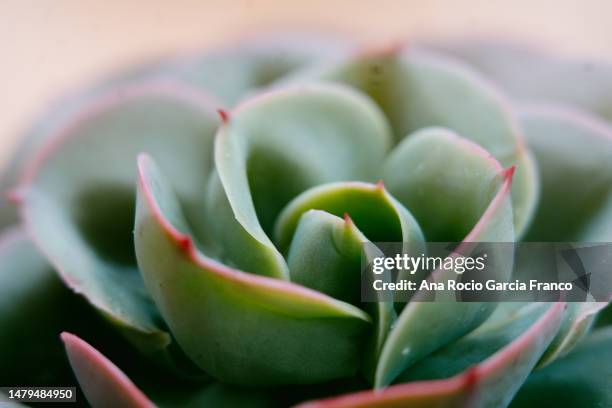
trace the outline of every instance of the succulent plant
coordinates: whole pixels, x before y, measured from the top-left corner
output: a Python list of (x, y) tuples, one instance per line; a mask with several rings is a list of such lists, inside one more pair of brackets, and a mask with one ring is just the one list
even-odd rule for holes
[(367, 241), (422, 242), (612, 241), (612, 131), (610, 127), (612, 68), (601, 67), (593, 85), (572, 82), (581, 65), (495, 46), (458, 45), (400, 46), (365, 50), (349, 42), (289, 38), (282, 41), (258, 40), (203, 55), (172, 58), (114, 77), (60, 101), (31, 128), (0, 182), (13, 206), (2, 207), (2, 224), (8, 228), (0, 245), (0, 351), (3, 363), (0, 385), (74, 385), (70, 365), (87, 401), (94, 406), (271, 406), (388, 407), (612, 406), (612, 328), (606, 303), (362, 303), (360, 297), (361, 246)]

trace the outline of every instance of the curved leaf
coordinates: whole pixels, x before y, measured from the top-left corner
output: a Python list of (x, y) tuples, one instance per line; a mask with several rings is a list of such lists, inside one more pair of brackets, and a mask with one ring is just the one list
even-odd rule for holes
[[(157, 322), (159, 316), (138, 275), (133, 251), (134, 181), (135, 156), (141, 149), (156, 154), (170, 173), (178, 179), (177, 190), (196, 232), (207, 229), (202, 209), (206, 175), (211, 167), (212, 136), (218, 120), (203, 95), (169, 82), (151, 82), (113, 90), (85, 107), (49, 139), (29, 166), (20, 189), (22, 214), (31, 236), (69, 287), (84, 297), (122, 330), (126, 337), (147, 354), (164, 354), (172, 339)], [(202, 177), (201, 183), (192, 181), (186, 174)]]
[(462, 338), (440, 349), (418, 362), (403, 373), (396, 379), (395, 383), (407, 383), (413, 381), (440, 379), (447, 378), (460, 373), (468, 368), (485, 360), (514, 341), (540, 319), (552, 306), (548, 303), (532, 303), (506, 302), (500, 304), (493, 313), (481, 326)]
[[(464, 237), (462, 246), (472, 242), (514, 242), (510, 193), (512, 172), (503, 171), (498, 163), (479, 146), (455, 135), (447, 130), (433, 128), (421, 131), (402, 142), (391, 155), (385, 170), (385, 177), (389, 190), (410, 209), (421, 224), (429, 241), (456, 241), (458, 237)], [(495, 303), (461, 302), (410, 302), (402, 311), (383, 348), (376, 372), (375, 387), (384, 387), (409, 366), (440, 347), (464, 335), (480, 325), (495, 308)], [(507, 277), (511, 276), (512, 254), (499, 254), (506, 269), (501, 268), (499, 272)], [(450, 235), (443, 235), (450, 227), (454, 227)], [(461, 206), (456, 206), (457, 201), (465, 204)], [(415, 170), (410, 171), (410, 166), (415, 166)]]
[(486, 407), (502, 407), (508, 405), (512, 397), (529, 374), (540, 356), (552, 339), (559, 327), (563, 312), (564, 303), (557, 303), (550, 307), (530, 328), (509, 344), (485, 360), (450, 378), (437, 380), (419, 381), (391, 386), (383, 391), (366, 391), (303, 404), (299, 407), (326, 407), (330, 408), (349, 407), (355, 408), (362, 407), (449, 407), (467, 406)]
[(306, 191), (288, 204), (278, 217), (275, 229), (275, 234), (281, 248), (287, 248), (290, 241), (294, 234), (301, 216), (310, 209), (319, 209), (338, 216), (347, 214), (370, 241), (379, 242), (423, 242), (423, 235), (416, 221), (409, 211), (405, 208), (390, 195), (382, 184), (372, 184), (360, 182), (341, 182), (322, 185)]
[(104, 356), (90, 345), (76, 336), (67, 332), (62, 332), (61, 337), (66, 349), (70, 363), (76, 375), (80, 385), (89, 403), (94, 407), (105, 407), (112, 406), (148, 408), (156, 406), (133, 384), (129, 378)]
[(409, 48), (403, 50), (399, 48), (380, 52), (366, 53), (346, 58), (337, 63), (323, 64), (288, 77), (284, 82), (316, 79), (346, 83), (367, 93), (379, 104), (388, 117), (394, 129), (396, 140), (400, 140), (407, 135), (425, 127), (438, 126), (448, 128), (481, 145), (507, 167), (515, 165), (517, 169), (512, 196), (517, 235), (521, 235), (530, 222), (537, 201), (538, 183), (535, 165), (522, 140), (517, 121), (507, 106), (507, 102), (496, 89), (473, 71), (457, 62), (434, 54)]
[(554, 102), (566, 104), (587, 110), (612, 121), (612, 65), (604, 60), (571, 58), (546, 52), (524, 44), (516, 44), (502, 41), (480, 40), (473, 40), (456, 42), (445, 45), (437, 44), (433, 47), (456, 56), (469, 63), (501, 87), (511, 96), (518, 101), (544, 103)]
[[(361, 266), (362, 244), (366, 242), (404, 242), (404, 251), (409, 254), (420, 254), (425, 251), (423, 233), (410, 212), (389, 194), (381, 183), (375, 185), (361, 182), (340, 182), (319, 186), (306, 191), (288, 204), (278, 218), (275, 230), (275, 235), (280, 247), (285, 248), (291, 243), (288, 260), (293, 281), (329, 294), (340, 299), (357, 301), (361, 293)], [(365, 374), (372, 377), (376, 360), (389, 331), (396, 317), (392, 301), (382, 299), (377, 303), (364, 305), (374, 317), (376, 328), (366, 360)], [(305, 222), (321, 212), (309, 213), (311, 209), (326, 211), (328, 221), (331, 214), (335, 215), (335, 230), (327, 234), (327, 241), (311, 231), (305, 231), (306, 226), (313, 227)], [(326, 291), (330, 279), (335, 290), (331, 292)], [(349, 256), (345, 253), (347, 245), (351, 248)], [(337, 218), (344, 213), (344, 222)], [(338, 263), (342, 263), (335, 269), (330, 268)], [(353, 291), (346, 294), (347, 289)], [(368, 258), (372, 254), (365, 254)]]
[(288, 252), (287, 261), (291, 275), (291, 281), (352, 304), (359, 304), (360, 286), (361, 252), (362, 243), (367, 240), (347, 216), (344, 220), (327, 212), (318, 210), (310, 210), (302, 214), (294, 235), (291, 246)]
[[(541, 105), (528, 107), (520, 113), (529, 145), (536, 156), (541, 179), (541, 200), (532, 226), (528, 232), (527, 239), (534, 241), (555, 241), (608, 242), (612, 239), (612, 129), (606, 124), (586, 114), (565, 108)], [(560, 332), (539, 364), (545, 365), (571, 350), (584, 336), (591, 326), (598, 311), (604, 307), (606, 303), (571, 303)]]
[(284, 260), (267, 235), (278, 213), (291, 198), (308, 188), (326, 182), (346, 179), (365, 180), (376, 178), (379, 165), (387, 150), (390, 142), (387, 125), (384, 118), (375, 105), (366, 98), (347, 88), (336, 85), (313, 85), (282, 89), (250, 99), (235, 110), (218, 132), (215, 147), (215, 162), (218, 176), (212, 179), (209, 190), (209, 212), (215, 221), (214, 228), (229, 261), (243, 270), (273, 277), (287, 279), (288, 271)]
[[(179, 384), (156, 378), (146, 378), (146, 373), (138, 372), (132, 373), (134, 382), (109, 359), (89, 344), (78, 337), (69, 333), (63, 333), (62, 338), (70, 358), (73, 362), (74, 370), (89, 402), (93, 407), (104, 406), (150, 406), (154, 404), (161, 407), (182, 407), (186, 408), (215, 407), (258, 407), (285, 406), (312, 396), (333, 394), (341, 390), (355, 389), (351, 382), (334, 382), (322, 387), (309, 386), (305, 387), (254, 388), (240, 387), (218, 383), (207, 385)], [(0, 402), (4, 402), (1, 393)]]
[(569, 303), (560, 330), (538, 364), (539, 368), (545, 366), (555, 360), (571, 351), (587, 334), (591, 328), (599, 311), (601, 311), (607, 304), (603, 302), (587, 302), (583, 303)]
[(585, 408), (607, 407), (612, 405), (612, 389), (610, 385), (612, 376), (612, 328), (607, 328), (594, 332), (583, 342), (569, 354), (551, 364), (545, 368), (532, 373), (518, 393), (511, 405), (512, 408), (539, 406), (562, 406), (568, 408), (578, 407)]
[[(64, 381), (68, 383), (73, 380), (70, 369), (65, 360), (63, 351), (57, 341), (57, 336), (64, 326), (68, 325), (74, 329), (86, 320), (91, 321), (91, 315), (85, 310), (72, 293), (64, 287), (48, 263), (36, 250), (22, 228), (17, 227), (4, 232), (0, 240), (0, 359), (2, 366), (0, 373), (0, 383), (4, 386), (42, 386)], [(70, 321), (66, 322), (66, 315), (71, 315)]]
[[(450, 131), (442, 128), (427, 128), (415, 133), (398, 145), (388, 157), (384, 170), (385, 185), (390, 192), (394, 196), (412, 212), (421, 226), (428, 241), (453, 242), (461, 241), (470, 231), (485, 211), (502, 183), (500, 176), (502, 169), (499, 163), (482, 148)], [(502, 237), (504, 242), (513, 237), (507, 235)], [(489, 241), (500, 241), (492, 236)], [(458, 201), (463, 205), (457, 206)]]
[(548, 106), (535, 106), (522, 110), (521, 116), (526, 138), (536, 157), (541, 179), (541, 199), (532, 225), (526, 239), (533, 241), (555, 241), (608, 242), (612, 241), (612, 129), (606, 124), (580, 112)]
[(174, 194), (150, 158), (143, 156), (139, 160), (139, 182), (136, 219), (136, 251), (139, 264), (145, 283), (178, 342), (192, 359), (207, 372), (225, 382), (254, 385), (313, 383), (352, 375), (356, 371), (363, 335), (370, 324), (370, 317), (355, 307), (302, 287), (279, 280), (234, 270), (203, 255), (194, 247)]

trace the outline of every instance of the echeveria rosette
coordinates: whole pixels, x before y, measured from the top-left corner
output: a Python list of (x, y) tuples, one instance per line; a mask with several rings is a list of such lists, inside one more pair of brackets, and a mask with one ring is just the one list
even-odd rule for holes
[[(522, 239), (609, 242), (612, 235), (612, 139), (608, 123), (572, 108), (508, 102), (495, 85), (458, 61), (411, 47), (361, 51), (347, 44), (300, 42), (250, 44), (197, 57), (163, 62), (119, 77), (71, 98), (34, 127), (19, 156), (32, 159), (14, 162), (2, 185), (12, 185), (21, 173), (19, 187), (11, 192), (28, 234), (13, 231), (0, 248), (3, 265), (2, 281), (20, 283), (20, 291), (7, 291), (7, 304), (29, 302), (54, 268), (63, 282), (98, 311), (106, 322), (76, 321), (62, 337), (71, 365), (90, 404), (101, 406), (251, 405), (266, 406), (299, 404), (320, 406), (526, 406), (532, 398), (557, 394), (569, 382), (574, 382), (586, 400), (563, 400), (567, 404), (612, 404), (609, 364), (598, 356), (612, 351), (612, 334), (606, 327), (589, 333), (602, 304), (520, 304), (360, 302), (361, 243), (368, 241), (403, 241), (413, 251), (420, 251), (425, 241), (512, 242)], [(48, 332), (57, 334), (56, 322), (64, 303), (55, 308), (34, 307), (39, 318), (53, 317)], [(2, 332), (3, 355), (12, 355), (18, 332)], [(59, 294), (71, 305), (76, 297), (66, 290)], [(1, 315), (2, 327), (16, 317)], [(105, 354), (129, 374), (130, 380)], [(110, 328), (123, 335), (115, 339)]]

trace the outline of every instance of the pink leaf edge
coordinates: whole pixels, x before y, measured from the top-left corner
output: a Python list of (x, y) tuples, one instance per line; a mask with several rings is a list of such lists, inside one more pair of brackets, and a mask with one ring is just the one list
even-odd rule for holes
[(441, 397), (457, 395), (463, 392), (467, 394), (468, 400), (474, 396), (485, 379), (513, 364), (524, 350), (532, 344), (536, 343), (543, 334), (556, 333), (561, 323), (564, 311), (566, 306), (564, 302), (557, 302), (524, 333), (512, 342), (482, 362), (469, 368), (461, 373), (447, 379), (424, 381), (419, 381), (391, 386), (382, 390), (369, 390), (316, 401), (310, 401), (300, 404), (297, 408), (351, 408), (366, 407), (407, 406), (410, 399), (428, 398), (437, 395)]
[(121, 370), (96, 349), (76, 335), (66, 332), (61, 332), (61, 338), (65, 346), (69, 361), (87, 399), (92, 406), (125, 406), (137, 408), (152, 408), (156, 406)]

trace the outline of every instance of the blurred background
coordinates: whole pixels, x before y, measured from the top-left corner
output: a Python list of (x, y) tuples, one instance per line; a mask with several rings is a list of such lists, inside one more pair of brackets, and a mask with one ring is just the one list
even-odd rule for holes
[(318, 0), (294, 1), (272, 0), (186, 0), (166, 1), (142, 0), (0, 0), (0, 40), (4, 57), (0, 65), (0, 118), (0, 164), (9, 155), (19, 132), (49, 102), (63, 93), (93, 81), (100, 76), (129, 65), (171, 54), (208, 48), (255, 32), (276, 30), (328, 31), (346, 34), (368, 41), (404, 38), (431, 38), (440, 39), (482, 35), (521, 40), (566, 54), (612, 59), (612, 0), (525, 0), (505, 1), (483, 0), (369, 0)]

